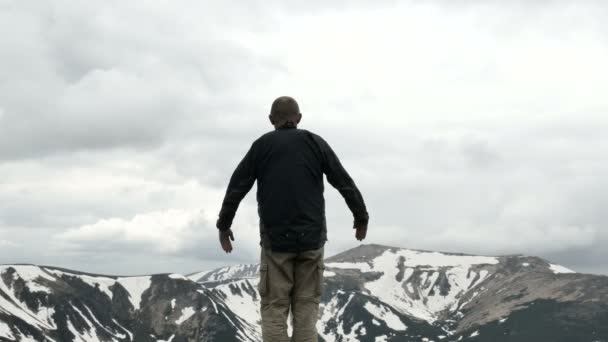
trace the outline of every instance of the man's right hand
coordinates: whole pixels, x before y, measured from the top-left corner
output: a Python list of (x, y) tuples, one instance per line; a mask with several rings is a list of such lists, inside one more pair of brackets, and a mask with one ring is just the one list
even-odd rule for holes
[(222, 249), (227, 253), (231, 252), (233, 248), (232, 245), (231, 240), (234, 241), (234, 237), (232, 232), (231, 229), (230, 229), (222, 231), (221, 229), (219, 232), (219, 238)]
[(367, 227), (355, 227), (356, 231), (355, 236), (357, 240), (361, 241), (366, 238)]

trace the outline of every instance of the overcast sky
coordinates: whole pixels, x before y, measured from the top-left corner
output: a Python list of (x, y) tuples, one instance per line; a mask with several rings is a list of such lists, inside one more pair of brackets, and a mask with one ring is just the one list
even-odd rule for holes
[[(234, 221), (235, 251), (228, 256), (220, 250), (214, 225), (230, 175), (255, 138), (273, 129), (267, 118), (271, 102), (280, 95), (290, 95), (300, 102), (303, 118), (299, 127), (318, 133), (329, 142), (360, 189), (371, 214), (367, 242), (419, 249), (494, 255), (513, 254), (537, 255), (581, 272), (608, 274), (608, 65), (608, 5), (602, 1), (331, 1), (201, 1), (188, 0), (108, 1), (36, 1), (0, 0), (0, 263), (35, 263), (109, 274), (187, 273), (224, 265), (256, 262), (260, 254), (254, 186), (241, 205)], [(326, 183), (328, 234), (326, 256), (357, 245), (352, 228), (352, 215), (338, 192)]]

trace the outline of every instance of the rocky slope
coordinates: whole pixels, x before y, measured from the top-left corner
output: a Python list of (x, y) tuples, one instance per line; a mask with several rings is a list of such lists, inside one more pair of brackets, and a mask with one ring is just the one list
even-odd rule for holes
[[(536, 257), (512, 256), (489, 257), (421, 251), (374, 245), (363, 245), (326, 259), (325, 286), (318, 328), (321, 341), (608, 341), (608, 277), (575, 273)], [(259, 325), (259, 297), (257, 290), (258, 265), (240, 265), (186, 275), (160, 274), (130, 277), (98, 275), (46, 266), (24, 265), (0, 265), (0, 341), (261, 341)]]

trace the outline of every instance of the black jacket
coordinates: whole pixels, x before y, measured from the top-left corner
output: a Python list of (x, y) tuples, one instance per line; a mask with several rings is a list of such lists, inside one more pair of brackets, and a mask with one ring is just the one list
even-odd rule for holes
[(218, 229), (225, 230), (230, 228), (237, 209), (241, 201), (253, 185), (254, 181), (258, 181), (257, 196), (261, 245), (279, 252), (294, 252), (320, 248), (325, 244), (327, 230), (326, 226), (323, 173), (327, 174), (327, 181), (341, 193), (354, 217), (353, 227), (367, 227), (369, 217), (362, 195), (334, 152), (324, 139), (308, 130), (287, 126), (283, 126), (263, 135), (252, 143), (251, 147), (232, 174), (222, 205), (216, 225)]

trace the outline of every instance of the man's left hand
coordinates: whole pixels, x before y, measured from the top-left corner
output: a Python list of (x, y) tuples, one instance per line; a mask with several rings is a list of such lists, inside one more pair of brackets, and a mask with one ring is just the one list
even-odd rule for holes
[(220, 229), (219, 234), (219, 238), (222, 249), (227, 253), (230, 253), (233, 249), (231, 241), (235, 241), (232, 230), (230, 229), (221, 231)]
[(360, 227), (355, 227), (356, 231), (355, 236), (357, 240), (361, 241), (364, 239), (365, 239), (367, 231), (367, 226), (358, 226)]

